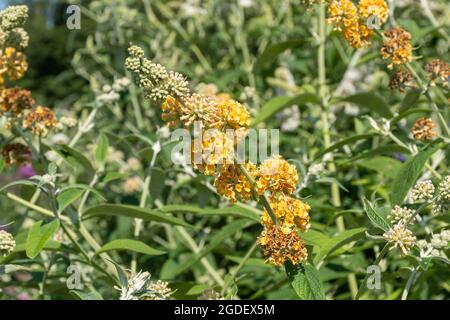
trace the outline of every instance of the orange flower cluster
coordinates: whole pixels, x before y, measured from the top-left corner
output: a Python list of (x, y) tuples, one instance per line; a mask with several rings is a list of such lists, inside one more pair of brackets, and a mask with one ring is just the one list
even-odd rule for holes
[(25, 55), (21, 52), (11, 47), (9, 47), (1, 52), (0, 61), (0, 85), (4, 85), (4, 75), (8, 76), (10, 80), (17, 80), (23, 77), (28, 68), (28, 63), (27, 63)]
[(341, 31), (344, 38), (352, 47), (357, 48), (371, 45), (370, 38), (373, 34), (373, 31), (369, 28), (369, 24), (375, 24), (379, 26), (387, 21), (389, 12), (389, 8), (384, 0), (360, 0), (357, 7), (351, 0), (332, 0), (328, 7), (328, 24), (335, 24), (335, 29)]
[(381, 52), (383, 59), (391, 59), (391, 63), (389, 64), (388, 68), (392, 69), (394, 65), (401, 65), (406, 63), (412, 61), (412, 53), (411, 34), (405, 30), (399, 27), (395, 27), (386, 31), (385, 34), (384, 44), (382, 48), (381, 47)]

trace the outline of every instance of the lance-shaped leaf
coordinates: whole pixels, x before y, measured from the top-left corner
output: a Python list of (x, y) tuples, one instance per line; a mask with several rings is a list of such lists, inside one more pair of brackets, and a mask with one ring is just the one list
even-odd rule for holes
[(137, 206), (126, 205), (108, 204), (102, 204), (95, 206), (88, 209), (83, 213), (83, 219), (89, 219), (94, 217), (107, 216), (121, 216), (133, 218), (137, 218), (141, 219), (145, 221), (154, 221), (174, 225), (178, 225), (187, 227), (192, 228), (192, 227), (184, 221), (178, 218), (172, 216), (166, 213), (150, 209), (145, 208), (141, 208)]

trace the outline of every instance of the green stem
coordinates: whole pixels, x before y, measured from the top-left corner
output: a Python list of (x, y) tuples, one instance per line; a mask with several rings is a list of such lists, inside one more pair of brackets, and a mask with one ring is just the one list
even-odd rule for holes
[[(326, 72), (325, 49), (326, 51), (326, 5), (323, 3), (319, 5), (319, 27), (318, 25), (319, 43), (317, 57), (318, 67), (319, 94), (323, 108), (322, 111), (321, 116), (323, 131), (324, 147), (327, 148), (331, 145), (330, 125), (328, 119), (328, 115), (330, 111), (330, 108), (327, 97)], [(332, 182), (331, 189), (331, 197), (332, 205), (336, 208), (341, 207), (341, 198), (338, 184)], [(352, 297), (355, 297), (357, 293), (357, 284), (355, 275), (352, 272), (347, 278)], [(336, 217), (336, 226), (339, 233), (345, 231), (345, 225), (343, 216)], [(336, 167), (331, 156), (328, 166), (328, 171), (332, 173), (336, 172)]]
[(238, 265), (233, 271), (230, 277), (229, 276), (226, 280), (223, 288), (221, 294), (223, 296), (236, 277), (238, 273), (246, 263), (253, 253), (257, 247), (258, 246), (258, 242), (256, 241), (249, 249)]
[(420, 272), (416, 269), (418, 268), (413, 268), (413, 269), (408, 279), (405, 287), (402, 294), (401, 300), (407, 300), (408, 295), (411, 290), (412, 286), (413, 286), (415, 281), (420, 274)]
[[(359, 300), (360, 297), (365, 290), (366, 286), (366, 282), (369, 276), (369, 272), (368, 274), (367, 272), (354, 298), (355, 300)], [(381, 251), (374, 262), (373, 265), (378, 266), (381, 260), (387, 253), (389, 249), (389, 245), (387, 244), (386, 244)]]
[[(258, 198), (259, 201), (264, 207), (268, 213), (275, 225), (279, 225), (275, 214), (266, 195), (262, 194), (264, 195), (259, 195)], [(253, 195), (257, 195), (256, 187), (256, 183), (255, 181), (248, 172), (242, 164), (238, 164), (239, 169), (244, 175), (250, 183), (252, 187)]]

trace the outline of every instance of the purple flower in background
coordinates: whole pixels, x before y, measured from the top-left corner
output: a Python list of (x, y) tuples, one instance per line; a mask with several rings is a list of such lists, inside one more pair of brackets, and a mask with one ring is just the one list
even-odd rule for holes
[(400, 153), (394, 153), (394, 158), (402, 162), (405, 162), (406, 160), (406, 158), (404, 154)]
[(19, 175), (21, 179), (27, 179), (35, 175), (36, 174), (31, 165), (30, 164), (26, 164), (26, 165), (21, 166), (18, 171)]

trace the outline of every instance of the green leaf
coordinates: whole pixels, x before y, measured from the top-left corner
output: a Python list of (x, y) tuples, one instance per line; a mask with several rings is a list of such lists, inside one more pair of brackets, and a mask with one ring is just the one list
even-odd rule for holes
[(422, 171), (427, 161), (439, 148), (438, 144), (439, 140), (437, 140), (425, 150), (420, 152), (415, 156), (411, 158), (403, 164), (400, 170), (396, 176), (391, 186), (390, 198), (392, 206), (401, 205), (407, 194), (418, 178)]
[(325, 296), (323, 286), (318, 273), (316, 269), (309, 263), (304, 264), (299, 266), (293, 266), (290, 264), (285, 264), (286, 272), (293, 288), (296, 293), (300, 299), (305, 300), (324, 300)]
[(7, 264), (5, 265), (0, 265), (0, 275), (4, 274), (13, 273), (19, 271), (28, 271), (32, 270), (28, 267), (23, 266), (14, 264)]
[(363, 202), (364, 210), (374, 226), (379, 228), (384, 231), (388, 231), (391, 227), (390, 223), (385, 219), (383, 215), (382, 215), (373, 207), (372, 203), (365, 198), (362, 198)]
[(103, 300), (103, 298), (98, 292), (94, 291), (90, 292), (86, 292), (78, 290), (71, 290), (70, 293), (80, 300)]
[(127, 176), (128, 175), (118, 172), (108, 172), (104, 177), (102, 180), (105, 184), (106, 183), (123, 178)]
[(268, 46), (264, 51), (257, 59), (254, 65), (254, 70), (262, 69), (264, 67), (274, 62), (280, 53), (281, 53), (288, 49), (294, 48), (304, 43), (304, 40), (297, 39), (295, 40), (290, 40), (273, 44)]
[(370, 138), (374, 136), (373, 134), (363, 134), (359, 135), (356, 135), (342, 140), (336, 143), (324, 150), (318, 153), (315, 157), (315, 159), (317, 159), (330, 152), (340, 148), (341, 147), (345, 145), (352, 144), (357, 141), (361, 140), (365, 140)]
[(410, 150), (407, 148), (402, 146), (396, 145), (390, 145), (392, 144), (388, 145), (381, 146), (372, 150), (365, 152), (350, 159), (352, 162), (357, 160), (366, 158), (370, 158), (376, 155), (385, 154), (393, 154), (397, 153), (410, 154)]
[(320, 178), (315, 181), (316, 183), (320, 183), (331, 184), (329, 185), (335, 184), (344, 191), (346, 192), (350, 192), (335, 178), (331, 177), (322, 177), (324, 178)]
[(363, 236), (367, 228), (355, 228), (353, 229), (345, 230), (332, 237), (328, 240), (324, 246), (322, 246), (319, 255), (323, 256), (324, 259), (332, 253), (343, 246), (351, 242), (355, 241)]
[(295, 104), (303, 104), (309, 102), (313, 102), (318, 103), (319, 101), (315, 95), (311, 94), (302, 94), (294, 97), (288, 96), (278, 96), (273, 98), (264, 104), (261, 108), (258, 114), (253, 118), (252, 127), (264, 121), (270, 117), (284, 108), (291, 106)]
[(243, 219), (234, 221), (227, 225), (218, 232), (212, 236), (210, 241), (208, 245), (204, 247), (201, 251), (194, 255), (194, 257), (186, 261), (182, 264), (174, 271), (172, 275), (174, 277), (188, 269), (196, 263), (202, 258), (208, 254), (225, 241), (225, 240), (238, 231), (248, 226), (248, 221)]
[(429, 109), (421, 108), (416, 108), (412, 109), (409, 109), (405, 111), (402, 112), (391, 120), (391, 126), (397, 123), (404, 118), (405, 118), (411, 115), (422, 114), (429, 114), (430, 112), (430, 110)]
[(165, 186), (165, 181), (166, 175), (165, 173), (162, 169), (158, 168), (152, 168), (151, 172), (150, 189), (150, 194), (152, 198), (152, 199), (156, 199), (160, 197), (161, 196)]
[(405, 96), (401, 104), (400, 110), (402, 111), (406, 109), (408, 109), (412, 107), (416, 104), (420, 97), (422, 92), (421, 91), (421, 90), (415, 88), (410, 90), (409, 90)]
[(124, 250), (136, 252), (148, 255), (161, 255), (167, 252), (155, 249), (140, 241), (129, 239), (118, 239), (110, 242), (104, 245), (96, 251), (95, 255), (105, 252), (113, 250)]
[(60, 193), (64, 192), (68, 190), (76, 189), (80, 189), (84, 191), (88, 191), (91, 192), (101, 200), (105, 200), (104, 196), (97, 190), (96, 189), (85, 184), (74, 184), (66, 186), (62, 188), (61, 187)]
[(0, 192), (1, 192), (10, 187), (18, 185), (22, 185), (33, 186), (37, 187), (40, 184), (36, 182), (31, 180), (18, 180), (11, 182), (1, 188), (0, 187)]
[(82, 195), (84, 191), (80, 189), (70, 189), (62, 192), (57, 196), (58, 210), (59, 213), (63, 212), (65, 208), (66, 208), (72, 203), (78, 199)]
[(83, 167), (86, 171), (88, 175), (93, 175), (95, 171), (91, 163), (90, 162), (83, 154), (67, 145), (62, 144), (58, 144), (53, 147), (55, 151), (59, 153), (71, 166), (75, 166), (76, 162), (77, 163)]
[(349, 102), (359, 106), (363, 108), (367, 108), (374, 112), (378, 113), (381, 116), (387, 118), (392, 118), (392, 113), (389, 108), (388, 104), (385, 102), (383, 98), (376, 94), (368, 92), (364, 93), (361, 93), (346, 97), (339, 100), (341, 102)]
[(38, 255), (45, 245), (56, 232), (58, 230), (60, 223), (58, 219), (56, 219), (51, 222), (41, 227), (42, 221), (37, 222), (31, 227), (27, 237), (26, 246), (26, 254), (28, 258), (33, 259)]
[(104, 167), (106, 160), (107, 157), (109, 144), (108, 139), (106, 135), (102, 133), (99, 138), (97, 146), (95, 152), (95, 159), (98, 167), (102, 172), (104, 169)]
[(208, 216), (209, 215), (213, 216), (217, 215), (222, 216), (230, 216), (249, 219), (256, 222), (260, 222), (260, 214), (257, 214), (258, 210), (253, 209), (253, 210), (238, 205), (234, 205), (229, 207), (221, 208), (201, 208), (197, 206), (191, 205), (168, 205), (160, 208), (161, 211), (166, 212), (175, 212), (190, 213)]
[(170, 215), (154, 210), (145, 208), (141, 208), (137, 206), (126, 205), (108, 204), (101, 204), (87, 209), (83, 214), (83, 219), (89, 219), (94, 217), (103, 216), (123, 216), (127, 217), (143, 219), (145, 221), (153, 221), (175, 225), (179, 225), (191, 228), (193, 227), (182, 220), (174, 217)]

